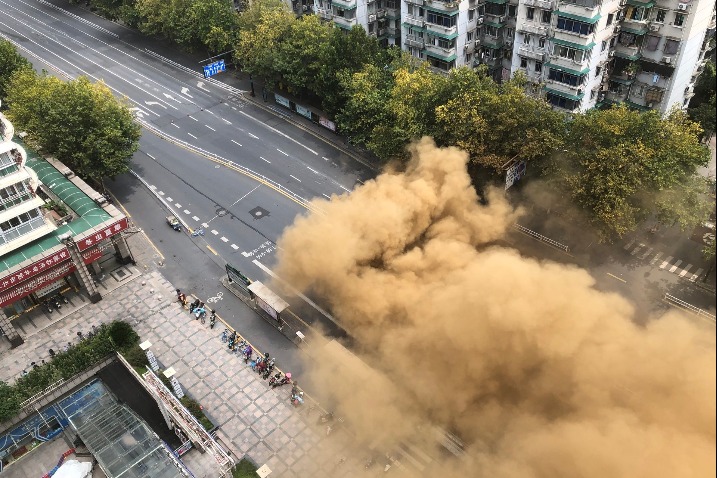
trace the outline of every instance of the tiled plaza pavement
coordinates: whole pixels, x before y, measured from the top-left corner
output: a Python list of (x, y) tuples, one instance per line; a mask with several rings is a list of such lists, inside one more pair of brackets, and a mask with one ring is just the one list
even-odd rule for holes
[[(220, 425), (218, 436), (238, 460), (245, 455), (259, 465), (266, 464), (273, 470), (271, 477), (334, 477), (367, 476), (363, 466), (364, 456), (352, 456), (348, 448), (352, 438), (338, 426), (329, 436), (317, 423), (319, 409), (311, 411), (307, 405), (296, 410), (289, 402), (290, 387), (286, 386), (272, 389), (237, 356), (230, 353), (219, 338), (220, 330), (213, 330), (190, 317), (174, 300), (174, 287), (157, 271), (151, 270), (135, 276), (113, 291), (105, 294), (103, 300), (96, 304), (87, 304), (61, 320), (27, 337), (24, 345), (0, 355), (0, 381), (13, 382), (31, 361), (48, 360), (48, 349), (60, 350), (67, 341), (76, 341), (76, 331), (88, 332), (91, 326), (122, 318), (132, 323), (142, 340), (150, 340), (153, 351), (164, 368), (171, 366), (177, 371), (176, 376), (188, 395), (200, 402), (214, 423)], [(186, 460), (196, 476), (216, 478), (218, 474), (211, 461), (193, 451)], [(199, 470), (191, 466), (200, 462)]]

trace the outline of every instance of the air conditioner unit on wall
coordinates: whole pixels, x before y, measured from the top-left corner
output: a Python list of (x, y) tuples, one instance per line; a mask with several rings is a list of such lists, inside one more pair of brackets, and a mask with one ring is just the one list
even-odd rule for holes
[(650, 31), (655, 32), (659, 31), (660, 27), (660, 25), (656, 24), (652, 24), (654, 25), (650, 25)]
[(672, 57), (666, 56), (665, 55), (662, 59), (664, 63), (669, 64), (671, 64), (672, 60)]
[(653, 103), (651, 102), (650, 102), (645, 105), (649, 108), (652, 108), (653, 107)]
[(608, 57), (614, 57), (615, 53), (614, 51), (610, 51), (608, 55)]
[(482, 16), (477, 19), (477, 25), (479, 25), (483, 24), (484, 20), (484, 16), (483, 18)]
[(679, 3), (678, 6), (678, 10), (682, 11), (686, 11), (688, 7), (688, 4), (683, 3)]

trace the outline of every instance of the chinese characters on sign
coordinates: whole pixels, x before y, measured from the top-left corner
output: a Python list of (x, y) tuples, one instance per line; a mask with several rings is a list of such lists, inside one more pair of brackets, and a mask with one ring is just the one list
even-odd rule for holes
[(0, 307), (6, 306), (18, 299), (26, 296), (38, 289), (75, 270), (75, 267), (72, 262), (67, 262), (53, 269), (45, 274), (36, 277), (0, 295)]
[(70, 259), (69, 251), (65, 250), (62, 250), (22, 269), (0, 279), (0, 291), (4, 291), (29, 278), (44, 272), (57, 264)]
[(203, 67), (204, 75), (205, 78), (208, 78), (217, 74), (217, 73), (226, 71), (225, 62), (223, 59), (218, 61), (210, 64)]
[(83, 251), (109, 237), (120, 232), (128, 227), (128, 223), (127, 218), (123, 218), (115, 223), (105, 228), (101, 231), (90, 235), (78, 241), (77, 241), (78, 250)]

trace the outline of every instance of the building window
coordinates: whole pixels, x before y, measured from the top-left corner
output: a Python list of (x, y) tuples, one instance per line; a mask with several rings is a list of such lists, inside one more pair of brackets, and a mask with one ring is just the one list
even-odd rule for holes
[(455, 40), (454, 39), (450, 40), (445, 39), (439, 37), (437, 40), (437, 46), (444, 49), (449, 49), (453, 48)]
[(527, 63), (527, 59), (523, 57), (520, 57), (520, 67), (523, 68), (527, 68), (528, 64)]
[(650, 35), (648, 35), (644, 38), (646, 38), (645, 42), (643, 44), (644, 48), (649, 51), (657, 51), (660, 39), (660, 36)]
[(523, 42), (525, 45), (529, 45), (530, 43), (530, 35), (526, 34), (523, 38)]
[(596, 94), (596, 90), (591, 90), (590, 95), (590, 100), (593, 100), (595, 98)]
[(456, 23), (456, 16), (451, 16), (440, 14), (435, 12), (429, 11), (427, 15), (426, 21), (429, 23), (441, 26), (448, 28), (454, 27)]
[(545, 37), (540, 37), (538, 41), (538, 47), (540, 48), (544, 48), (545, 46), (546, 41)]
[(487, 26), (486, 26), (484, 31), (486, 35), (495, 38), (499, 37), (498, 36), (498, 29), (495, 27), (489, 25)]
[(667, 11), (666, 9), (657, 9), (656, 16), (654, 21), (658, 23), (664, 23), (666, 17)]
[(531, 7), (527, 7), (526, 12), (526, 17), (528, 20), (532, 20), (534, 19), (535, 9)]
[(539, 72), (538, 73), (542, 72), (543, 63), (539, 61), (536, 61), (534, 67), (535, 72)]
[(470, 64), (472, 60), (472, 54), (468, 53), (467, 55), (466, 53), (465, 62), (466, 64)]
[(677, 53), (679, 49), (680, 43), (678, 40), (666, 39), (663, 51), (666, 54), (672, 54), (672, 55)]
[(594, 25), (570, 19), (562, 17), (558, 17), (557, 25), (557, 29), (574, 33), (582, 35), (587, 35), (591, 34), (594, 30)]
[(684, 23), (685, 18), (685, 14), (679, 13), (675, 13), (675, 17), (673, 25), (678, 27), (682, 27)]
[(559, 45), (555, 45), (553, 50), (553, 54), (566, 59), (573, 60), (577, 62), (583, 62), (583, 51), (564, 46)]
[(561, 97), (562, 96), (555, 95), (551, 93), (546, 94), (546, 99), (551, 105), (555, 106), (572, 111), (576, 109), (579, 105), (579, 103), (573, 100)]
[(431, 65), (435, 68), (442, 69), (440, 70), (448, 71), (455, 67), (455, 61), (448, 62), (428, 56), (428, 60)]
[(632, 10), (628, 15), (630, 19), (636, 21), (640, 21), (647, 20), (648, 16), (647, 12), (649, 11), (642, 7), (635, 7), (630, 9)]
[(471, 21), (474, 19), (475, 9), (469, 9), (468, 12), (468, 20)]
[(517, 15), (517, 6), (515, 5), (509, 5), (508, 8), (508, 16), (512, 17), (516, 17)]
[(633, 47), (637, 46), (637, 35), (623, 31), (620, 34), (618, 42), (623, 46), (629, 47)]
[(609, 13), (607, 19), (607, 25), (611, 25), (613, 22), (614, 18), (614, 14), (613, 13)]
[(550, 68), (548, 78), (551, 80), (568, 85), (572, 86), (576, 86), (583, 83), (584, 75), (578, 76), (567, 73), (561, 71), (556, 69)]
[(547, 10), (542, 10), (541, 17), (541, 22), (544, 23), (550, 23), (551, 19), (551, 11)]
[(607, 41), (602, 41), (601, 46), (601, 52), (605, 51), (607, 47), (608, 44)]
[(469, 42), (473, 40), (474, 33), (473, 31), (469, 31), (466, 36), (467, 42)]
[(600, 77), (600, 75), (602, 71), (602, 67), (598, 66), (595, 71), (595, 76), (596, 78)]
[(664, 93), (664, 90), (659, 88), (649, 88), (645, 93), (645, 103), (658, 103), (662, 101)]

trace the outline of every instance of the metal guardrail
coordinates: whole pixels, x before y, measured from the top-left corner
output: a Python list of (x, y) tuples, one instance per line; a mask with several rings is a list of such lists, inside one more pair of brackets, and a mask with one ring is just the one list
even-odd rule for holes
[(568, 246), (551, 239), (527, 228), (515, 223), (513, 227), (519, 230), (519, 231), (536, 239), (542, 242), (544, 242), (554, 247), (569, 253), (569, 248)]
[(665, 293), (664, 298), (667, 302), (671, 303), (680, 307), (696, 315), (707, 319), (714, 323), (717, 323), (717, 319), (714, 314), (710, 314), (710, 313), (704, 310), (678, 298), (669, 294), (670, 293)]

